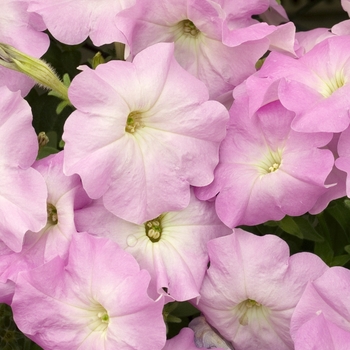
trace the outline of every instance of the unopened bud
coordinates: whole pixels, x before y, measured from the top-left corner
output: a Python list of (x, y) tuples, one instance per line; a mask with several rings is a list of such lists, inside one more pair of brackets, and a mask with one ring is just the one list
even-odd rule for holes
[(38, 84), (55, 92), (55, 95), (64, 100), (69, 101), (68, 96), (68, 88), (58, 77), (52, 68), (44, 61), (28, 55), (7, 44), (0, 43), (0, 65), (5, 67), (22, 73), (30, 77)]

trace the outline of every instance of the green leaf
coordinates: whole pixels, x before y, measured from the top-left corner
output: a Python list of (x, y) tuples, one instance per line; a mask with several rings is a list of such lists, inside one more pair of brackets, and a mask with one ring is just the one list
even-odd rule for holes
[(333, 260), (334, 252), (332, 248), (327, 241), (323, 241), (325, 242), (316, 242), (315, 244), (314, 253), (320, 257), (326, 264), (330, 266), (331, 265)]
[(289, 216), (285, 216), (279, 223), (280, 228), (284, 231), (301, 239), (303, 239), (304, 238), (299, 226), (298, 225), (293, 218)]
[(55, 148), (46, 146), (42, 148), (41, 148), (38, 153), (37, 159), (41, 159), (46, 157), (52, 154), (58, 153), (60, 151)]
[(350, 261), (350, 255), (348, 254), (343, 255), (337, 256), (333, 258), (330, 264), (330, 266), (343, 266), (348, 262)]

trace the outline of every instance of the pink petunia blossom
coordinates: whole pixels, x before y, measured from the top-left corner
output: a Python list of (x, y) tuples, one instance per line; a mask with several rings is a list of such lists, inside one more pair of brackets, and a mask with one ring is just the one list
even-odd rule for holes
[(65, 124), (63, 138), (66, 143), (65, 148), (64, 170), (67, 175), (77, 173), (81, 176), (84, 188), (92, 199), (103, 197), (104, 206), (114, 214), (126, 220), (140, 224), (152, 219), (167, 211), (179, 210), (189, 205), (190, 195), (190, 185), (201, 186), (209, 184), (213, 179), (213, 171), (218, 162), (218, 151), (220, 143), (225, 136), (228, 113), (224, 106), (215, 101), (208, 101), (208, 93), (205, 85), (180, 67), (173, 56), (174, 44), (161, 43), (148, 48), (136, 56), (133, 62), (113, 61), (98, 66), (96, 70), (86, 68), (73, 80), (69, 90), (69, 98), (77, 110), (72, 113)]
[[(27, 12), (29, 0), (1, 0), (0, 23), (0, 43), (4, 43), (10, 45), (27, 54), (38, 58), (42, 56), (47, 50), (49, 46), (49, 40), (48, 35), (42, 32), (45, 28), (40, 16)], [(24, 97), (34, 85), (34, 81), (21, 73), (9, 69), (4, 67), (0, 66), (0, 86), (6, 85), (12, 91), (20, 90)]]
[(327, 321), (331, 322), (345, 331), (350, 332), (350, 271), (346, 268), (335, 266), (330, 268), (315, 280), (309, 282), (303, 293), (297, 306), (294, 311), (291, 323), (291, 334), (294, 339), (298, 330), (305, 323), (322, 313)]
[(348, 350), (350, 347), (350, 332), (345, 331), (331, 322), (326, 320), (323, 314), (321, 313), (303, 324), (294, 335), (295, 350)]
[(266, 99), (271, 97), (271, 89), (277, 91), (279, 99), (284, 107), (296, 113), (292, 123), (292, 129), (301, 132), (327, 132), (332, 133), (341, 132), (349, 126), (350, 121), (347, 97), (350, 92), (350, 62), (349, 58), (350, 52), (350, 45), (349, 36), (332, 36), (320, 42), (298, 59), (276, 52), (272, 52), (265, 61), (263, 66), (256, 75), (259, 79), (262, 85), (266, 85), (260, 95), (264, 96), (265, 103), (272, 102)]
[(160, 2), (152, 0), (138, 0), (134, 6), (121, 13), (118, 19), (123, 27), (123, 31), (128, 39), (132, 56), (149, 46), (161, 42), (174, 42), (175, 46), (174, 54), (176, 59), (182, 67), (205, 83), (209, 91), (210, 98), (221, 100), (232, 99), (231, 90), (255, 71), (255, 65), (258, 59), (268, 50), (269, 44), (267, 40), (251, 42), (243, 42), (235, 47), (229, 47), (223, 43), (222, 29), (224, 24), (225, 12), (217, 2), (209, 0), (164, 0)]
[(292, 314), (308, 282), (314, 280), (328, 269), (321, 259), (314, 254), (306, 253), (296, 254), (290, 257), (288, 245), (277, 236), (271, 235), (260, 237), (237, 228), (232, 235), (216, 238), (208, 243), (208, 248), (210, 259), (210, 266), (204, 279), (200, 293), (201, 297), (197, 306), (201, 310), (209, 324), (213, 327), (226, 339), (231, 342), (235, 350), (277, 349), (282, 350), (293, 350), (293, 342), (289, 332), (289, 327)]
[(350, 127), (349, 127), (341, 133), (339, 137), (338, 148), (338, 152), (339, 156), (340, 157), (335, 160), (335, 165), (337, 169), (341, 170), (346, 173), (346, 194), (349, 198), (350, 196), (350, 153), (349, 149), (350, 143), (349, 144), (350, 131)]
[(168, 340), (167, 341), (163, 349), (161, 350), (196, 350), (199, 348), (195, 345), (194, 340), (194, 333), (192, 329), (186, 327), (181, 329), (180, 333), (174, 337)]
[(146, 294), (150, 277), (146, 270), (141, 270), (134, 258), (115, 243), (107, 239), (97, 238), (85, 233), (76, 233), (72, 239), (67, 260), (57, 257), (45, 264), (30, 271), (19, 274), (12, 304), (14, 319), (20, 330), (44, 349), (58, 349), (62, 350), (81, 349), (91, 350), (96, 349), (114, 350), (119, 349), (162, 349), (165, 343), (165, 324), (162, 316), (163, 300), (154, 301)]
[(133, 5), (134, 0), (102, 0), (98, 1), (72, 0), (30, 0), (29, 11), (36, 13), (41, 15), (50, 33), (59, 41), (66, 44), (73, 45), (81, 43), (89, 36), (96, 47), (113, 42), (119, 42), (126, 43), (125, 37), (119, 30), (118, 25), (115, 21), (115, 17), (120, 11)]
[(47, 192), (44, 180), (40, 174), (31, 167), (36, 158), (38, 150), (38, 141), (32, 123), (32, 116), (30, 108), (28, 104), (21, 96), (19, 92), (11, 92), (6, 86), (0, 87), (2, 97), (0, 105), (0, 137), (1, 145), (0, 168), (0, 239), (12, 250), (18, 252), (22, 249), (22, 245), (25, 232), (29, 230), (38, 231), (44, 227), (46, 223), (46, 200)]
[(334, 158), (329, 150), (318, 148), (326, 145), (332, 136), (328, 134), (310, 134), (294, 132), (290, 127), (295, 114), (287, 110), (277, 101), (267, 104), (250, 117), (248, 112), (249, 102), (248, 96), (243, 90), (241, 95), (236, 94), (234, 103), (230, 110), (230, 121), (226, 137), (220, 146), (220, 161), (215, 171), (214, 181), (208, 186), (196, 189), (196, 194), (199, 199), (206, 200), (216, 196), (216, 209), (219, 217), (228, 227), (235, 227), (241, 225), (255, 225), (271, 220), (281, 220), (285, 215), (298, 216), (304, 214), (312, 208), (318, 199), (327, 189), (324, 183), (334, 164)]
[(198, 297), (200, 288), (208, 263), (208, 255), (206, 245), (209, 240), (232, 232), (232, 230), (226, 227), (218, 218), (215, 212), (214, 203), (198, 201), (192, 193), (189, 206), (180, 211), (170, 211), (162, 214), (155, 218), (140, 225), (133, 224), (116, 217), (105, 209), (100, 201), (96, 201), (90, 206), (76, 212), (76, 225), (78, 230), (83, 231), (89, 230), (96, 235), (106, 237), (116, 242), (124, 249), (135, 257), (141, 267), (149, 271), (151, 278), (148, 294), (155, 299), (161, 294), (165, 294), (173, 300), (183, 301)]
[[(24, 271), (32, 269), (58, 256), (65, 258), (68, 252), (68, 248), (73, 234), (77, 232), (74, 223), (74, 210), (78, 209), (91, 201), (87, 196), (84, 191), (81, 184), (80, 178), (76, 175), (68, 177), (63, 174), (63, 151), (35, 162), (33, 166), (44, 178), (48, 189), (47, 204), (47, 222), (44, 228), (37, 232), (27, 231), (24, 238), (23, 249), (17, 253), (1, 245), (0, 256), (0, 290), (9, 288), (17, 280), (17, 276), (20, 271)], [(8, 286), (4, 286), (5, 282)]]
[(233, 349), (232, 345), (228, 342), (214, 329), (209, 325), (205, 319), (205, 317), (201, 315), (201, 316), (194, 318), (189, 324), (189, 326), (194, 332), (195, 343), (198, 348), (204, 348), (208, 349), (217, 348), (228, 350)]

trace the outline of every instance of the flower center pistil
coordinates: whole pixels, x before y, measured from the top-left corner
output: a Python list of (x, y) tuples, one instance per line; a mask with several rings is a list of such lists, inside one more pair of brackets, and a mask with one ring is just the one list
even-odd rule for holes
[(94, 301), (90, 308), (88, 312), (89, 316), (88, 315), (89, 321), (89, 326), (92, 331), (101, 332), (105, 332), (107, 329), (109, 324), (110, 318), (108, 313), (106, 309), (99, 303), (95, 301)]
[(127, 118), (125, 129), (125, 131), (132, 134), (138, 129), (142, 127), (144, 127), (144, 125), (142, 122), (142, 114), (138, 111), (134, 111), (130, 113), (129, 114)]
[(345, 77), (343, 73), (343, 70), (341, 70), (336, 72), (336, 73), (332, 78), (327, 80), (323, 80), (323, 84), (321, 90), (321, 94), (326, 98), (327, 98), (333, 94), (334, 92), (340, 88), (345, 85), (346, 81)]
[(162, 232), (161, 217), (158, 217), (158, 218), (148, 221), (145, 224), (145, 229), (147, 237), (154, 243), (154, 242), (158, 242), (161, 238)]
[(56, 225), (58, 222), (58, 218), (57, 211), (56, 207), (52, 204), (51, 203), (47, 203), (47, 224), (51, 225), (49, 226)]
[(246, 326), (254, 320), (267, 319), (270, 310), (256, 301), (251, 299), (247, 299), (235, 306), (233, 310), (234, 313), (237, 317), (239, 322), (242, 326)]
[(255, 165), (258, 169), (260, 173), (260, 174), (265, 175), (277, 171), (280, 167), (282, 160), (282, 151), (283, 150), (279, 149), (276, 151), (269, 150), (264, 157), (259, 163)]
[(187, 19), (180, 22), (179, 23), (182, 27), (183, 34), (186, 35), (194, 37), (196, 37), (200, 32), (196, 26), (195, 26), (193, 22)]

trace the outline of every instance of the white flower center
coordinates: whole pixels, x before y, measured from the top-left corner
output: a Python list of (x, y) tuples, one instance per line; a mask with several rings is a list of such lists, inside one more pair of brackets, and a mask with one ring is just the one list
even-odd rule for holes
[(346, 79), (343, 73), (343, 70), (339, 70), (341, 71), (337, 71), (335, 75), (330, 79), (324, 80), (323, 78), (322, 81), (323, 83), (321, 87), (320, 92), (325, 98), (327, 98), (333, 94), (334, 92), (346, 84)]
[(95, 301), (94, 301), (92, 306), (89, 309), (89, 326), (92, 331), (100, 332), (104, 332), (107, 330), (109, 322), (109, 316), (107, 310), (99, 303)]
[(126, 123), (125, 131), (132, 134), (138, 129), (142, 127), (144, 127), (144, 125), (142, 121), (142, 113), (138, 111), (134, 111), (130, 113), (129, 112)]
[(233, 313), (238, 317), (239, 323), (243, 326), (245, 326), (251, 323), (252, 321), (257, 320), (265, 320), (267, 319), (270, 312), (269, 309), (254, 300), (250, 299), (248, 299), (244, 301), (235, 306), (234, 310), (233, 308)]
[(282, 151), (283, 150), (279, 149), (276, 151), (269, 150), (264, 157), (259, 163), (255, 164), (255, 165), (258, 169), (260, 173), (260, 174), (265, 175), (274, 172), (278, 170), (281, 164), (282, 160)]

